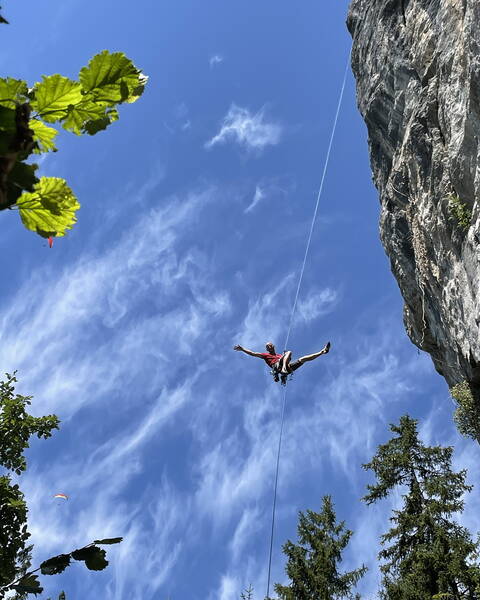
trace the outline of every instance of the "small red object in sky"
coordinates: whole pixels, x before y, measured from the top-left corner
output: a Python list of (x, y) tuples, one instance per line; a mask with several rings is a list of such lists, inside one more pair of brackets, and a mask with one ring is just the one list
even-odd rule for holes
[(48, 238), (48, 244), (51, 249), (53, 245), (53, 237), (51, 236), (49, 237)]

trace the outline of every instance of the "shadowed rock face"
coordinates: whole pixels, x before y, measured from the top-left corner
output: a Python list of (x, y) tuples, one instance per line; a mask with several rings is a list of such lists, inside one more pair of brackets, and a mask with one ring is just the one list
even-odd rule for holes
[[(479, 229), (480, 167), (480, 0), (352, 0), (347, 23), (353, 38), (352, 67), (356, 78), (358, 105), (367, 125), (374, 182), (379, 191), (381, 206), (380, 230), (381, 238), (405, 302), (404, 320), (408, 335), (417, 346), (431, 354), (436, 368), (451, 386), (466, 379), (478, 393), (480, 382), (480, 293), (480, 233)], [(473, 211), (470, 227), (461, 227), (449, 208), (449, 198), (453, 195)]]

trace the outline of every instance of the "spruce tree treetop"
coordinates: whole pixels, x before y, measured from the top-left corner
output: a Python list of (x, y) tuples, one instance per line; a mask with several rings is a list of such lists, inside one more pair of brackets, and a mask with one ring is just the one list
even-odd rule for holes
[(408, 416), (402, 416), (399, 425), (391, 425), (391, 430), (397, 435), (385, 444), (380, 445), (376, 454), (364, 468), (374, 471), (376, 483), (368, 486), (368, 493), (364, 499), (369, 505), (385, 497), (398, 487), (403, 491), (403, 505), (400, 510), (394, 510), (391, 519), (393, 526), (382, 538), (382, 549), (378, 557), (385, 562), (380, 566), (384, 576), (381, 597), (393, 600), (430, 600), (434, 598), (479, 600), (480, 569), (475, 560), (476, 547), (468, 530), (457, 523), (455, 515), (464, 509), (463, 495), (472, 489), (466, 482), (466, 471), (453, 472), (451, 462), (453, 449), (449, 447), (425, 446), (418, 437), (417, 422)]
[(342, 553), (351, 538), (352, 531), (345, 529), (345, 522), (337, 523), (334, 508), (330, 496), (324, 496), (322, 503), (322, 509), (320, 513), (309, 510), (299, 513), (298, 534), (298, 543), (286, 542), (282, 548), (287, 557), (286, 573), (292, 582), (286, 586), (276, 583), (275, 590), (281, 600), (328, 600), (344, 598), (360, 598), (352, 590), (367, 570), (365, 566), (349, 572), (340, 573), (339, 564), (342, 560)]

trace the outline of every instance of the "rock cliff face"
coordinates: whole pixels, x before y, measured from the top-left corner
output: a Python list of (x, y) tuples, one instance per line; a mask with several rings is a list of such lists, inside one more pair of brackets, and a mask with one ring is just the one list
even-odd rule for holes
[[(451, 386), (466, 379), (478, 396), (480, 388), (480, 228), (480, 0), (352, 0), (347, 23), (353, 38), (352, 67), (356, 78), (358, 106), (367, 124), (373, 177), (380, 194), (381, 210), (380, 228), (381, 238), (405, 301), (404, 320), (408, 334), (416, 345), (431, 354), (436, 368)], [(459, 224), (458, 210), (464, 213), (464, 225)]]

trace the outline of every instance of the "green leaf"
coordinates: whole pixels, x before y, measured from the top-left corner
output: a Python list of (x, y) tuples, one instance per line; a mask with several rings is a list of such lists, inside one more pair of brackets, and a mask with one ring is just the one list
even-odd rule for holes
[(125, 101), (128, 103), (132, 103), (136, 101), (143, 93), (145, 88), (148, 81), (148, 76), (140, 73), (138, 80), (138, 85), (130, 91), (130, 95)]
[(104, 545), (111, 544), (115, 544), (120, 543), (123, 539), (123, 537), (119, 537), (115, 538), (110, 538), (99, 540), (94, 540), (94, 543), (97, 544)]
[(36, 153), (48, 152), (50, 151), (57, 152), (54, 141), (58, 134), (57, 130), (44, 124), (43, 122), (37, 119), (30, 119), (29, 126), (34, 132), (34, 138), (38, 147), (33, 151)]
[(85, 92), (91, 92), (96, 101), (106, 101), (110, 106), (123, 102), (133, 102), (142, 94), (148, 78), (139, 71), (130, 59), (120, 52), (112, 53), (105, 50), (92, 58), (87, 66), (81, 69), (79, 77), (82, 88)]
[(33, 192), (35, 187), (39, 180), (34, 173), (39, 166), (35, 164), (28, 164), (23, 162), (17, 161), (14, 165), (9, 175), (7, 182), (7, 199), (10, 204), (14, 204), (24, 191)]
[(11, 587), (20, 593), (29, 593), (38, 594), (42, 593), (43, 589), (40, 585), (38, 579), (37, 575), (27, 575), (20, 580), (16, 585)]
[(33, 97), (31, 101), (32, 108), (37, 111), (42, 119), (48, 122), (55, 122), (63, 119), (67, 116), (69, 107), (78, 104), (82, 99), (81, 84), (71, 80), (58, 74), (46, 77), (44, 76), (42, 82), (35, 85), (33, 89)]
[(0, 78), (0, 105), (13, 109), (20, 103), (24, 103), (27, 99), (28, 87), (25, 81), (12, 78)]
[(94, 135), (100, 131), (104, 130), (110, 125), (112, 121), (107, 117), (102, 117), (102, 118), (95, 120), (88, 121), (84, 126), (86, 132), (90, 135)]
[(43, 237), (47, 238), (51, 236), (64, 236), (67, 229), (71, 229), (76, 220), (75, 214), (80, 205), (72, 191), (63, 179), (52, 177), (42, 177), (36, 185), (34, 193), (24, 193), (17, 202), (23, 224), (28, 229), (36, 232)]
[(84, 561), (86, 565), (89, 570), (102, 570), (107, 567), (109, 563), (105, 558), (106, 554), (105, 550), (101, 549), (96, 546), (89, 546), (84, 548), (73, 551), (71, 555), (75, 560)]
[(16, 113), (15, 109), (14, 109), (0, 105), (0, 130), (5, 131), (12, 132), (16, 132)]
[(52, 575), (61, 573), (69, 566), (71, 559), (70, 554), (62, 554), (51, 558), (41, 563), (40, 568), (42, 575)]
[(106, 129), (112, 122), (117, 121), (119, 117), (117, 109), (108, 109), (105, 114), (106, 116), (96, 120), (92, 120), (85, 123), (84, 127), (84, 131), (91, 135), (94, 135), (100, 131)]
[(16, 162), (9, 175), (10, 182), (26, 191), (33, 192), (35, 186), (39, 180), (34, 173), (38, 168), (38, 164), (30, 164), (22, 162)]
[(13, 499), (14, 500), (9, 500), (8, 504), (12, 507), (15, 508), (21, 507), (22, 508), (26, 506), (26, 504), (25, 502), (21, 500), (17, 500)]
[[(64, 128), (80, 135), (84, 130), (86, 123), (101, 120), (105, 117), (105, 112), (108, 106), (104, 103), (91, 101), (90, 96), (86, 96), (83, 101), (76, 106), (71, 106), (68, 111), (68, 116), (62, 124)], [(107, 126), (110, 121), (108, 120)]]
[(0, 155), (5, 155), (10, 151), (10, 147), (16, 136), (17, 130), (15, 110), (0, 105)]

